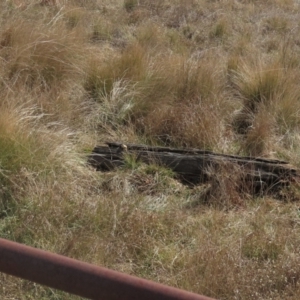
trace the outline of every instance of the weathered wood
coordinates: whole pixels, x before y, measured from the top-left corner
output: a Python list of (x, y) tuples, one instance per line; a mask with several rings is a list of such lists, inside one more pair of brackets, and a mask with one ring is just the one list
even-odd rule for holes
[[(289, 164), (286, 162), (281, 160), (250, 157), (245, 157), (232, 155), (220, 154), (215, 153), (211, 151), (203, 150), (192, 148), (181, 149), (166, 147), (162, 147), (142, 145), (130, 144), (126, 144), (128, 151), (141, 151), (146, 150), (144, 151), (159, 152), (169, 152), (181, 154), (209, 154), (214, 156), (219, 157), (231, 158), (239, 160), (239, 159), (246, 160), (251, 160), (263, 162), (267, 162), (277, 164)], [(110, 149), (118, 149), (123, 145), (125, 145), (123, 143), (111, 142), (107, 142), (106, 144), (108, 145)], [(96, 147), (95, 147), (94, 151), (98, 151), (97, 149), (102, 147), (104, 146), (98, 146)]]
[(299, 175), (297, 169), (291, 166), (287, 162), (279, 160), (219, 154), (204, 150), (196, 149), (178, 149), (166, 147), (153, 147), (144, 145), (126, 144), (109, 142), (106, 146), (98, 146), (94, 148), (93, 152), (89, 157), (89, 163), (98, 170), (109, 170), (124, 165), (124, 153), (134, 154), (136, 159), (148, 164), (153, 163), (167, 167), (171, 169), (178, 174), (183, 181), (193, 184), (207, 181), (210, 177), (211, 171), (217, 172), (224, 164), (228, 170), (233, 166), (238, 166), (244, 181), (250, 182), (255, 189), (260, 188), (267, 188), (278, 187), (286, 185)]

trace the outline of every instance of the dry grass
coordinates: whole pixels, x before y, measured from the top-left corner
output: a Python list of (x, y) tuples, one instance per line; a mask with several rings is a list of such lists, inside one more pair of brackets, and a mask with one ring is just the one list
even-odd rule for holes
[[(134, 157), (127, 156), (124, 168), (106, 173), (95, 172), (86, 165), (86, 156), (94, 146), (107, 140), (202, 148), (230, 154), (254, 155), (285, 159), (298, 166), (300, 145), (299, 34), (298, 2), (290, 0), (263, 1), (209, 1), (203, 0), (177, 1), (123, 0), (105, 1), (55, 1), (50, 5), (40, 5), (38, 1), (1, 1), (0, 9), (0, 236), (6, 238), (145, 278), (221, 299), (298, 299), (300, 294), (299, 281), (300, 276), (299, 187), (295, 184), (281, 191), (281, 202), (269, 196), (251, 195), (249, 185), (241, 176), (238, 166), (225, 165), (216, 170), (207, 170), (210, 178), (206, 185), (187, 187), (180, 183), (172, 172), (158, 166), (139, 164)], [(80, 299), (64, 293), (1, 274), (0, 299)]]

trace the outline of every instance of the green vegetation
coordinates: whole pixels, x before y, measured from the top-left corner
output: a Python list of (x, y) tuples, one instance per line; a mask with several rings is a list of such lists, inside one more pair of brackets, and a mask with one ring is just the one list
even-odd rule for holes
[[(105, 173), (97, 172), (85, 164), (87, 151), (107, 140), (177, 147), (195, 147), (228, 154), (258, 155), (263, 157), (285, 159), (295, 166), (300, 166), (300, 84), (300, 31), (298, 14), (300, 3), (292, 0), (257, 1), (165, 0), (60, 0), (55, 4), (26, 0), (9, 0), (0, 2), (0, 237), (20, 242), (92, 263), (220, 299), (300, 299), (300, 239), (299, 186), (295, 183), (281, 192), (276, 199), (271, 196), (254, 197), (247, 193), (247, 185), (238, 178), (239, 170), (225, 165), (218, 170), (210, 170), (212, 180), (204, 185), (189, 187), (182, 184), (173, 172), (158, 166), (142, 164), (134, 157), (127, 154), (123, 168)], [(0, 273), (0, 299), (80, 299), (73, 296), (5, 275)]]

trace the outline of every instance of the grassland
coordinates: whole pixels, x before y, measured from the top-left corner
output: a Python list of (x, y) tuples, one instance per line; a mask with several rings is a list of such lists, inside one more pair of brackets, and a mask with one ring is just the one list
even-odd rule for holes
[[(220, 299), (300, 299), (300, 232), (299, 187), (293, 185), (276, 198), (271, 195), (258, 197), (239, 193), (233, 171), (224, 170), (214, 176), (215, 191), (207, 200), (205, 184), (192, 188), (182, 185), (169, 170), (137, 163), (131, 158), (123, 169), (105, 173), (96, 172), (86, 165), (86, 156), (95, 146), (108, 140), (178, 147), (195, 147), (228, 154), (251, 155), (288, 160), (293, 165), (300, 167), (300, 32), (300, 1), (286, 0), (173, 0), (117, 0), (61, 1), (55, 5), (41, 5), (36, 1), (7, 1), (0, 1), (0, 237), (8, 239), (173, 286)], [(64, 293), (5, 275), (0, 273), (0, 299), (80, 299)]]

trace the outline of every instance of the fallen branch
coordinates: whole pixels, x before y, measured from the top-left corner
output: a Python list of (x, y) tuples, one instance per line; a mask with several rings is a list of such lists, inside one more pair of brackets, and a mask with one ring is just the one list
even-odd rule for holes
[(180, 149), (165, 147), (152, 147), (144, 145), (126, 144), (112, 142), (108, 142), (106, 146), (96, 146), (89, 157), (88, 162), (98, 170), (107, 171), (124, 165), (124, 154), (134, 155), (137, 160), (149, 164), (157, 164), (171, 169), (178, 174), (181, 180), (189, 184), (196, 184), (206, 182), (211, 178), (211, 173), (226, 168), (230, 173), (230, 168), (236, 172), (236, 166), (239, 166), (241, 180), (255, 193), (268, 190), (277, 190), (283, 186), (287, 186), (298, 178), (299, 174), (297, 169), (293, 167), (286, 162), (280, 160), (219, 154), (208, 151), (196, 149)]

